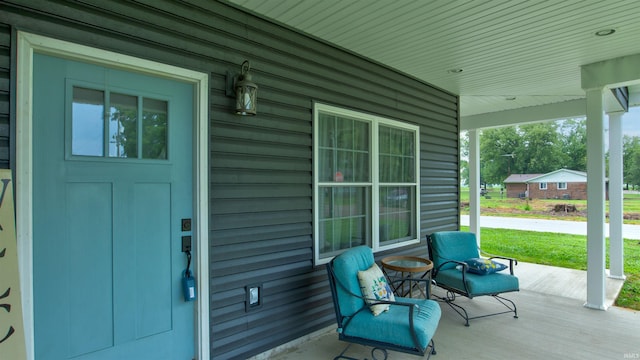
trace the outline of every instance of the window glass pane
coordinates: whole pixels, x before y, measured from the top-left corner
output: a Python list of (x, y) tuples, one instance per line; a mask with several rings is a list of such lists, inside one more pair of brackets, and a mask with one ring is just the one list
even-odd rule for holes
[(415, 160), (413, 156), (405, 156), (403, 160), (403, 166), (401, 172), (401, 173), (403, 177), (401, 181), (402, 182), (414, 182), (416, 181), (415, 168)]
[(353, 165), (352, 169), (353, 179), (354, 182), (370, 182), (370, 157), (368, 152), (364, 152), (362, 153), (354, 153), (353, 160)]
[(147, 159), (167, 159), (168, 120), (168, 105), (166, 101), (143, 98), (142, 145), (142, 158)]
[(378, 132), (379, 148), (379, 152), (382, 154), (389, 154), (390, 152), (390, 128), (388, 127), (380, 126)]
[(336, 123), (336, 147), (342, 149), (353, 149), (354, 144), (353, 143), (353, 125), (354, 121), (350, 119), (344, 118), (339, 118)]
[(350, 151), (340, 150), (336, 151), (337, 155), (337, 162), (336, 181), (340, 182), (342, 177), (344, 182), (354, 182), (353, 163), (353, 153)]
[(138, 158), (138, 97), (115, 93), (110, 93), (110, 100), (109, 138), (109, 157), (134, 158)]
[(369, 132), (370, 124), (366, 122), (360, 121), (354, 121), (353, 134), (353, 149), (359, 151), (368, 153), (370, 148), (370, 137)]
[(320, 114), (319, 119), (319, 134), (315, 134), (319, 139), (319, 159), (318, 169), (319, 171), (318, 180), (324, 182), (337, 181), (333, 178), (336, 176), (336, 162), (337, 162), (335, 150), (336, 139), (335, 138), (336, 135), (335, 130), (336, 121), (335, 117), (325, 114)]
[(390, 182), (394, 179), (391, 175), (391, 157), (388, 155), (381, 155), (383, 154), (379, 155), (379, 181), (382, 182)]
[(379, 130), (380, 147), (379, 156), (379, 182), (415, 182), (416, 177), (415, 170), (415, 132), (384, 126), (380, 125)]
[(104, 156), (104, 116), (105, 112), (104, 97), (104, 92), (102, 91), (78, 87), (73, 87), (72, 118), (71, 124), (72, 130), (72, 140), (71, 149), (72, 155), (93, 156)]
[(403, 155), (414, 158), (415, 154), (415, 141), (416, 135), (414, 132), (408, 131), (403, 131), (403, 147), (402, 147), (404, 151)]
[(319, 137), (319, 146), (324, 147), (335, 148), (336, 145), (335, 140), (335, 124), (336, 120), (335, 116), (331, 116), (327, 114), (321, 113), (319, 116), (319, 123), (320, 121), (319, 130), (319, 134), (316, 135)]
[(380, 187), (380, 203), (379, 220), (380, 224), (379, 233), (380, 246), (392, 244), (407, 240), (416, 238), (415, 209), (415, 186), (388, 187)]
[(343, 117), (330, 116), (325, 114), (319, 114), (319, 145), (319, 181), (326, 182), (330, 181), (339, 182), (369, 182), (371, 178), (370, 169), (371, 158), (370, 153), (370, 124), (366, 122)]
[(320, 187), (319, 192), (319, 217), (320, 221), (318, 239), (322, 258), (333, 256), (343, 249), (364, 244), (370, 244), (370, 197), (370, 187), (352, 187), (340, 186), (338, 187)]
[(403, 133), (404, 131), (398, 129), (393, 128), (390, 129), (389, 148), (389, 153), (395, 155), (404, 155), (404, 146), (403, 139), (404, 141)]
[(331, 149), (322, 149), (317, 153), (319, 154), (318, 175), (318, 181), (323, 182), (338, 181), (333, 177), (335, 176), (334, 167), (334, 154), (335, 152)]

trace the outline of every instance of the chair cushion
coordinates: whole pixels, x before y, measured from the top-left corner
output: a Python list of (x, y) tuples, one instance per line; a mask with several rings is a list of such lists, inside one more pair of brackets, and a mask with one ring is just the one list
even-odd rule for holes
[[(361, 311), (354, 316), (343, 330), (342, 333), (345, 335), (394, 344), (408, 348), (416, 348), (410, 332), (408, 319), (409, 307), (403, 306), (391, 305), (388, 311), (379, 316), (375, 316), (369, 311)], [(414, 326), (419, 344), (422, 351), (427, 347), (437, 328), (441, 314), (441, 310), (439, 304), (432, 300), (408, 298), (402, 298), (398, 297), (395, 301), (405, 303), (413, 304), (418, 307), (414, 309)]]
[(336, 294), (338, 299), (340, 310), (343, 316), (351, 316), (366, 305), (364, 301), (360, 296), (362, 294), (357, 276), (357, 272), (369, 269), (374, 263), (374, 259), (372, 249), (367, 246), (357, 246), (346, 251), (336, 257), (332, 260), (333, 266), (333, 272), (338, 283), (336, 286)]
[(508, 268), (508, 266), (498, 262), (489, 259), (483, 258), (474, 258), (465, 260), (465, 263), (468, 265), (467, 270), (469, 272), (481, 275), (485, 275), (490, 274), (504, 270)]
[[(470, 297), (484, 295), (495, 294), (519, 290), (519, 282), (517, 277), (509, 274), (496, 273), (485, 275), (479, 275), (467, 272), (465, 278)], [(462, 272), (454, 268), (441, 271), (433, 278), (439, 284), (464, 291), (464, 285), (462, 281)]]
[(436, 232), (430, 235), (431, 241), (432, 260), (435, 268), (442, 269), (440, 270), (455, 268), (457, 264), (453, 263), (448, 263), (440, 268), (441, 264), (449, 260), (464, 261), (468, 259), (480, 257), (475, 234), (470, 232), (456, 231), (443, 231), (441, 232)]
[(371, 305), (380, 300), (387, 301), (395, 301), (394, 295), (383, 273), (380, 269), (377, 264), (374, 263), (370, 268), (364, 271), (358, 271), (358, 278), (362, 294), (365, 298), (365, 300), (374, 316), (376, 316), (389, 309), (389, 304), (385, 304)]

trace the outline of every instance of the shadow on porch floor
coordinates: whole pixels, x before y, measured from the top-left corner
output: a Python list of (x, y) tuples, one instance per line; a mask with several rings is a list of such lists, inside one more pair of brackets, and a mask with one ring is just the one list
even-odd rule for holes
[[(517, 303), (519, 319), (515, 319), (509, 314), (472, 320), (469, 328), (465, 327), (463, 319), (448, 306), (441, 303), (442, 315), (439, 327), (434, 337), (437, 353), (432, 360), (464, 359), (532, 359), (536, 358), (551, 359), (640, 359), (640, 312), (610, 306), (607, 311), (591, 310), (583, 306), (586, 299), (586, 272), (540, 265), (521, 263), (515, 270), (521, 281), (521, 292), (504, 295)], [(254, 357), (258, 359), (290, 360), (297, 359), (332, 359), (342, 351), (347, 344), (337, 340), (335, 325), (316, 333), (307, 340), (291, 344)], [(489, 313), (500, 306), (492, 299), (480, 297), (472, 300), (460, 297), (456, 300), (472, 314)], [(607, 305), (612, 304), (622, 285), (622, 280), (607, 279)], [(371, 359), (371, 349), (354, 344), (345, 355)], [(419, 357), (390, 351), (388, 360), (411, 360)], [(441, 289), (434, 288), (434, 294), (445, 295)]]

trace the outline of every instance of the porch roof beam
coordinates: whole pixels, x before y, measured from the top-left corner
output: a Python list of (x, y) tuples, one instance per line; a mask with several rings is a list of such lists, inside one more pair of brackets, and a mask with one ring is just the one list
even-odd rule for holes
[(506, 126), (512, 126), (520, 124), (545, 121), (556, 120), (585, 116), (586, 104), (586, 99), (578, 99), (556, 103), (494, 112), (460, 117), (460, 130), (464, 131), (468, 130)]
[[(507, 126), (513, 126), (528, 123), (558, 120), (581, 117), (586, 116), (586, 98), (542, 105), (480, 114), (460, 117), (460, 130), (465, 131), (475, 129), (489, 128)], [(621, 111), (626, 111), (625, 107), (620, 101), (618, 97), (622, 89), (614, 89), (604, 93), (604, 104), (605, 112), (609, 113)], [(629, 106), (627, 102), (626, 109)]]
[(640, 81), (640, 54), (636, 54), (612, 59), (581, 66), (581, 85), (583, 89), (609, 88), (610, 89), (638, 84)]

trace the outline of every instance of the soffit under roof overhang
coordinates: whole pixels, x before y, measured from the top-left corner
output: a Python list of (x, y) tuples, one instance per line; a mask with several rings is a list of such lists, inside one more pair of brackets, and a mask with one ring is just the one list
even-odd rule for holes
[[(619, 0), (553, 1), (524, 1), (512, 0), (468, 1), (324, 0), (224, 0), (229, 4), (368, 58), (460, 96), (461, 130), (502, 124), (506, 121), (517, 122), (537, 121), (579, 116), (584, 116), (585, 93), (581, 76), (582, 66), (640, 53), (640, 2)], [(630, 106), (640, 105), (640, 85), (628, 82)], [(594, 34), (602, 29), (615, 29), (615, 34), (599, 37)], [(463, 69), (457, 73), (453, 69)]]

